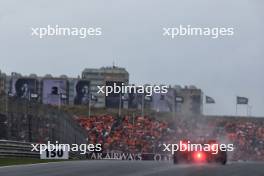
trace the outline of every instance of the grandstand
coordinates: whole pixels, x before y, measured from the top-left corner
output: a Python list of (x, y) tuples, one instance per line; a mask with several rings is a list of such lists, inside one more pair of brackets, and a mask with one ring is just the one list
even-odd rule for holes
[[(0, 74), (0, 90), (10, 97), (26, 98), (40, 103), (57, 106), (70, 105), (68, 106), (82, 105), (93, 108), (118, 108), (120, 103), (122, 109), (140, 109), (145, 108), (160, 112), (174, 112), (178, 114), (186, 114), (190, 115), (195, 114), (202, 114), (203, 94), (202, 90), (193, 86), (169, 86), (169, 92), (166, 94), (153, 94), (149, 99), (142, 102), (142, 95), (134, 93), (127, 94), (128, 99), (119, 101), (120, 95), (113, 94), (106, 96), (102, 93), (98, 93), (98, 86), (107, 85), (112, 85), (115, 83), (122, 84), (120, 83), (129, 84), (129, 73), (123, 68), (114, 66), (112, 67), (104, 67), (97, 69), (91, 69), (87, 68), (82, 71), (82, 77), (70, 77), (63, 75), (56, 77), (49, 74), (42, 77), (35, 74), (31, 74), (28, 76), (13, 72), (11, 75)], [(180, 97), (184, 101), (180, 102), (176, 101), (176, 97)], [(96, 97), (96, 101), (91, 98), (92, 97)]]
[(121, 118), (110, 115), (104, 115), (102, 116), (93, 116), (89, 118), (87, 117), (81, 116), (75, 119), (85, 128), (90, 143), (102, 143), (103, 145), (104, 152), (110, 152), (117, 151), (129, 153), (161, 153), (161, 149), (160, 146), (164, 143), (174, 143), (182, 139), (195, 139), (199, 137), (199, 131), (202, 131), (202, 134), (208, 138), (229, 141), (235, 145), (236, 151), (232, 154), (230, 159), (235, 161), (240, 160), (264, 160), (264, 120), (259, 118), (246, 118), (232, 117), (228, 118), (222, 117), (216, 118), (212, 118), (204, 116), (192, 120), (180, 117), (175, 118), (168, 121), (163, 121), (145, 116), (146, 117), (136, 116), (138, 117), (125, 116)]
[[(85, 69), (81, 78), (69, 78), (65, 75), (57, 78), (47, 75), (43, 78), (36, 75), (24, 76), (14, 73), (10, 76), (1, 73), (0, 78), (0, 90), (2, 90), (0, 96), (0, 139), (4, 139), (27, 142), (42, 143), (59, 141), (61, 143), (94, 143), (102, 143), (104, 152), (109, 152), (116, 151), (130, 153), (161, 153), (160, 146), (164, 143), (173, 143), (181, 139), (186, 138), (190, 139), (197, 138), (200, 133), (209, 138), (216, 138), (234, 143), (236, 151), (232, 156), (232, 160), (264, 160), (264, 118), (223, 117), (207, 116), (202, 115), (202, 91), (193, 86), (187, 86), (183, 88), (179, 86), (169, 87), (169, 93), (165, 95), (157, 94), (153, 94), (148, 104), (123, 107), (121, 114), (116, 105), (109, 105), (108, 107), (109, 102), (116, 102), (112, 98), (108, 99), (104, 96), (99, 96), (99, 105), (94, 102), (90, 108), (90, 97), (91, 93), (95, 94), (96, 79), (100, 77), (101, 84), (105, 84), (114, 81), (121, 81), (129, 83), (128, 74), (124, 69), (116, 68), (102, 68), (101, 70), (93, 69)], [(175, 102), (175, 96), (182, 97), (184, 101), (180, 102)], [(89, 94), (88, 97), (83, 93)], [(50, 92), (45, 89), (52, 90)], [(137, 96), (129, 96), (134, 98)]]

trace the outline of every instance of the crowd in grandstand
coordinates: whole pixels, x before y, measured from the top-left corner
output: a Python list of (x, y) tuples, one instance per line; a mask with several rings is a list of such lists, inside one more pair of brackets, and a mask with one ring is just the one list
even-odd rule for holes
[(221, 119), (213, 121), (212, 122), (213, 124), (214, 122), (216, 126), (223, 128), (225, 130), (218, 130), (217, 133), (219, 136), (222, 135), (226, 135), (227, 139), (229, 139), (236, 147), (232, 157), (235, 160), (243, 159), (252, 160), (264, 160), (264, 121), (259, 119), (246, 119), (242, 118), (236, 119), (238, 118), (234, 119)]
[(158, 121), (147, 117), (139, 117), (131, 118), (127, 116), (121, 119), (108, 115), (104, 116), (99, 116), (87, 118), (85, 117), (80, 117), (78, 120), (80, 123), (87, 131), (88, 138), (90, 143), (102, 143), (105, 151), (114, 151), (114, 150), (134, 153), (139, 152), (154, 152), (157, 143), (162, 137), (166, 136), (167, 130), (167, 123)]
[(154, 153), (161, 152), (161, 145), (164, 143), (174, 143), (184, 138), (192, 139), (200, 135), (206, 136), (208, 138), (224, 139), (227, 142), (235, 144), (235, 151), (231, 153), (232, 160), (264, 160), (264, 121), (245, 118), (237, 118), (233, 119), (221, 118), (207, 119), (199, 120), (195, 119), (177, 118), (170, 122), (161, 121), (146, 116), (141, 118), (140, 116), (134, 117), (126, 116), (122, 118), (115, 117), (110, 115), (102, 115), (104, 116), (80, 117), (78, 118), (78, 122), (86, 129), (89, 143), (102, 143), (105, 152), (114, 151), (119, 151), (133, 153)]

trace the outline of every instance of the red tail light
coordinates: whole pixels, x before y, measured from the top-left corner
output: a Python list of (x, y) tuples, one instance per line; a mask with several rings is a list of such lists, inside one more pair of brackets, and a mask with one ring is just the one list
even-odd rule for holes
[(201, 162), (199, 161), (205, 161), (206, 157), (206, 154), (203, 152), (197, 151), (199, 152), (194, 152), (194, 155), (193, 156), (195, 161)]

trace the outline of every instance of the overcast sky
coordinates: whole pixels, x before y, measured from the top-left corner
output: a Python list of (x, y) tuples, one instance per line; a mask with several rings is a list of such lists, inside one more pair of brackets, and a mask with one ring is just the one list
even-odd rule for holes
[[(205, 94), (213, 97), (216, 101), (215, 105), (205, 106), (206, 114), (235, 115), (235, 99), (236, 95), (248, 97), (252, 110), (252, 114), (256, 116), (264, 116), (264, 39), (263, 35), (264, 27), (264, 0), (186, 0), (182, 1), (172, 0), (58, 0), (0, 0), (0, 69), (8, 74), (14, 71), (24, 74), (36, 73), (38, 75), (44, 75), (50, 73), (57, 76), (63, 74), (76, 77), (85, 67), (90, 68), (105, 66), (111, 66), (113, 61), (119, 66), (124, 67), (130, 72), (130, 82), (138, 84), (153, 83), (151, 84), (194, 85), (202, 89)], [(234, 27), (235, 35), (231, 37), (222, 37), (218, 39), (212, 39), (208, 37), (183, 37), (172, 40), (162, 36), (162, 27), (176, 27), (181, 24), (202, 27)], [(57, 24), (63, 27), (102, 27), (103, 36), (83, 39), (75, 37), (52, 37), (41, 39), (31, 36), (31, 27), (45, 27)], [(246, 107), (240, 106), (238, 112), (242, 115), (246, 115)]]

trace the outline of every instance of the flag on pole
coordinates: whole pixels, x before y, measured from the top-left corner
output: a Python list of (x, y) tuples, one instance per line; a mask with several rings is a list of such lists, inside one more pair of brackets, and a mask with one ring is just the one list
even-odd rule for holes
[(96, 96), (92, 94), (90, 94), (91, 100), (92, 101), (93, 101), (97, 102), (98, 100), (97, 96)]
[(123, 96), (121, 97), (123, 101), (128, 101), (129, 99), (129, 95), (127, 94), (123, 94), (125, 95), (121, 95)]
[(249, 99), (245, 97), (241, 97), (237, 96), (237, 104), (242, 104), (247, 105), (249, 101)]
[(184, 97), (180, 96), (176, 96), (175, 99), (176, 103), (183, 103), (184, 101)]
[(12, 92), (8, 91), (8, 96), (10, 97), (14, 97), (14, 94)]
[(38, 98), (38, 94), (34, 93), (32, 93), (30, 94), (31, 98)]
[(144, 96), (144, 100), (150, 102), (152, 101), (152, 96), (146, 96), (148, 95)]
[(61, 99), (67, 99), (67, 95), (63, 93), (61, 93), (60, 96)]
[(206, 96), (206, 104), (215, 104), (215, 101), (212, 97)]

